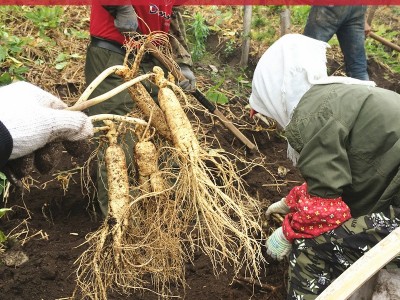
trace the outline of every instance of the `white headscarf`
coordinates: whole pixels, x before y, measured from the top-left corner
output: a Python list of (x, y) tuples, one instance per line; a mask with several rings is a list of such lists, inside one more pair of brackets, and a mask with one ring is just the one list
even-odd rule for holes
[[(260, 59), (254, 72), (252, 84), (252, 91), (249, 101), (251, 108), (265, 116), (275, 119), (284, 129), (290, 121), (293, 111), (303, 96), (313, 85), (334, 83), (357, 84), (375, 86), (375, 83), (371, 81), (363, 81), (349, 77), (331, 76), (327, 76), (326, 57), (326, 49), (331, 46), (327, 43), (299, 34), (288, 34), (283, 36), (270, 46)], [(288, 156), (295, 164), (298, 156), (289, 145), (288, 152)]]
[(251, 108), (252, 108), (263, 115), (274, 118), (284, 129), (289, 122), (293, 111), (305, 93), (315, 84), (343, 83), (348, 84), (353, 84), (376, 85), (371, 81), (363, 81), (349, 77), (331, 76), (327, 76), (326, 57), (326, 48), (331, 47), (327, 43), (299, 34), (288, 34), (283, 36), (270, 46), (263, 55), (258, 63), (253, 76), (252, 87), (252, 93), (249, 100)]

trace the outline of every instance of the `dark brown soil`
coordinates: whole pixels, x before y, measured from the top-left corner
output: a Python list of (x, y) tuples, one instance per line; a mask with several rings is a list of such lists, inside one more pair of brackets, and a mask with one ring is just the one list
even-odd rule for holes
[[(27, 300), (42, 300), (65, 299), (70, 297), (75, 287), (75, 261), (84, 249), (85, 235), (95, 230), (100, 224), (101, 220), (95, 218), (94, 205), (87, 197), (83, 196), (78, 174), (75, 174), (71, 180), (67, 191), (63, 191), (60, 183), (55, 181), (45, 184), (49, 177), (35, 173), (35, 181), (29, 190), (12, 189), (6, 205), (14, 210), (0, 221), (0, 228), (7, 234), (21, 233), (18, 237), (18, 243), (10, 245), (10, 249), (21, 249), (30, 259), (19, 267), (0, 265), (0, 299)], [(224, 112), (229, 112), (229, 118), (236, 116), (243, 133), (258, 145), (261, 153), (252, 153), (245, 151), (243, 145), (224, 127), (217, 121), (212, 125), (210, 118), (206, 119), (211, 123), (205, 124), (209, 129), (209, 134), (216, 136), (224, 149), (233, 153), (241, 153), (251, 159), (262, 158), (266, 168), (256, 167), (244, 177), (251, 195), (261, 200), (266, 205), (283, 197), (295, 185), (300, 184), (302, 180), (297, 171), (286, 158), (286, 144), (276, 130), (269, 131), (263, 122), (248, 119), (243, 111), (246, 99), (237, 99), (224, 108)], [(223, 274), (216, 278), (213, 273), (207, 257), (199, 253), (196, 257), (193, 265), (187, 265), (186, 275), (188, 286), (185, 291), (179, 290), (180, 295), (188, 299), (250, 299), (284, 299), (287, 266), (285, 262), (271, 262), (262, 273), (262, 287), (243, 282), (233, 282), (232, 273)], [(379, 86), (399, 91), (400, 74), (388, 74), (386, 69), (373, 61), (369, 61), (369, 70), (372, 79), (376, 81)], [(71, 169), (80, 162), (63, 151), (58, 170)], [(148, 293), (143, 295), (135, 294), (129, 295), (112, 295), (109, 299), (155, 299), (154, 295)], [(278, 167), (285, 167), (288, 171), (287, 175), (278, 176)]]

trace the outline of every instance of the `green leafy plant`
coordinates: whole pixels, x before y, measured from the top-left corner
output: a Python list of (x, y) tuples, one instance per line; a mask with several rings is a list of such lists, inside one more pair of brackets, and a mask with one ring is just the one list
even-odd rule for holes
[(223, 93), (219, 91), (218, 90), (224, 82), (225, 78), (222, 78), (217, 84), (213, 86), (206, 92), (206, 96), (209, 100), (219, 104), (227, 104), (229, 101), (228, 97)]
[(78, 39), (85, 39), (89, 38), (89, 32), (87, 31), (77, 30), (73, 28), (67, 28), (63, 31), (66, 36), (70, 36), (74, 37)]
[(230, 38), (232, 39), (227, 40), (226, 44), (225, 42), (224, 50), (223, 50), (225, 55), (228, 57), (233, 54), (236, 48), (236, 42), (234, 38)]
[[(11, 211), (11, 209), (7, 208), (0, 208), (0, 218), (4, 216), (8, 211)], [(7, 239), (7, 237), (0, 229), (0, 243), (4, 243)]]
[(28, 44), (31, 39), (29, 38), (20, 38), (16, 36), (10, 34), (6, 31), (5, 26), (0, 26), (0, 61), (2, 73), (0, 76), (0, 85), (10, 84), (14, 78), (22, 80), (24, 74), (28, 71), (28, 67), (24, 65), (24, 64), (20, 58), (23, 52), (24, 47)]
[(190, 28), (189, 32), (191, 33), (192, 39), (192, 56), (194, 60), (198, 60), (202, 58), (205, 54), (206, 50), (205, 42), (209, 34), (209, 28), (206, 23), (204, 18), (201, 14), (197, 12), (194, 17), (194, 21), (193, 22), (190, 26)]
[[(6, 187), (7, 181), (6, 176), (2, 173), (0, 171), (0, 195), (1, 195)], [(5, 215), (6, 212), (11, 211), (11, 209), (7, 208), (0, 208), (0, 218)], [(7, 238), (4, 233), (0, 230), (0, 243), (1, 243), (5, 242)]]
[(72, 59), (77, 59), (81, 58), (81, 55), (77, 54), (78, 53), (73, 54), (59, 53), (55, 60), (55, 67), (57, 70), (61, 70), (65, 68), (68, 64), (71, 58)]
[(44, 35), (46, 31), (50, 29), (54, 29), (58, 28), (62, 21), (61, 17), (62, 17), (64, 11), (61, 6), (40, 6), (32, 9), (26, 13), (26, 18), (32, 21), (35, 26), (37, 26), (41, 35)]
[(309, 13), (311, 7), (309, 6), (292, 6), (291, 8), (290, 6), (291, 14), (291, 20), (292, 24), (297, 25), (304, 26), (306, 23)]
[(251, 38), (261, 43), (270, 44), (277, 39), (277, 33), (279, 33), (279, 28), (280, 24), (279, 13), (283, 8), (280, 6), (254, 6), (252, 16), (252, 29), (250, 34)]

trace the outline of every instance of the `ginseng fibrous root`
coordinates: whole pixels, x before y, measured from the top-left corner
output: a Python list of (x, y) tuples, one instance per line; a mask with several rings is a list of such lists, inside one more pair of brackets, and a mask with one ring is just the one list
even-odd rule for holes
[[(158, 98), (160, 106), (164, 113), (171, 132), (173, 142), (180, 156), (180, 171), (179, 178), (174, 189), (177, 206), (181, 210), (180, 217), (182, 221), (188, 228), (193, 227), (186, 236), (193, 249), (197, 246), (210, 257), (216, 273), (224, 270), (224, 263), (229, 262), (237, 273), (244, 267), (248, 273), (257, 275), (260, 265), (265, 262), (261, 249), (261, 245), (253, 233), (261, 233), (261, 227), (258, 221), (259, 215), (258, 203), (246, 192), (238, 171), (227, 153), (222, 150), (202, 149), (195, 135), (191, 124), (173, 91), (164, 85), (162, 79), (156, 79), (160, 88)], [(162, 76), (160, 71), (155, 66), (154, 73), (158, 76)]]
[(164, 177), (164, 172), (160, 172), (158, 168), (158, 152), (154, 144), (150, 141), (141, 141), (135, 144), (135, 157), (137, 164), (139, 176), (139, 186), (138, 188), (140, 195), (133, 201), (131, 209), (135, 212), (135, 227), (144, 229), (142, 235), (134, 237), (141, 240), (141, 246), (142, 255), (147, 258), (148, 263), (145, 268), (150, 276), (151, 280), (156, 292), (162, 295), (171, 295), (170, 286), (185, 286), (185, 260), (184, 253), (181, 248), (181, 240), (180, 235), (182, 228), (180, 221), (177, 215), (179, 211), (176, 207), (176, 202), (172, 199), (171, 190)]
[(132, 247), (131, 239), (132, 229), (131, 225), (132, 215), (130, 208), (130, 202), (128, 172), (124, 152), (121, 147), (117, 143), (117, 133), (114, 125), (112, 121), (104, 121), (109, 128), (107, 135), (109, 139), (109, 145), (105, 152), (105, 162), (107, 170), (108, 194), (108, 214), (101, 227), (87, 238), (88, 248), (78, 259), (77, 280), (77, 288), (73, 294), (79, 293), (83, 298), (98, 299), (107, 299), (107, 295), (108, 291), (118, 288), (119, 291), (127, 291), (132, 288), (139, 288), (144, 286), (145, 282), (142, 278), (142, 266), (143, 262), (139, 255), (140, 249), (136, 247)]

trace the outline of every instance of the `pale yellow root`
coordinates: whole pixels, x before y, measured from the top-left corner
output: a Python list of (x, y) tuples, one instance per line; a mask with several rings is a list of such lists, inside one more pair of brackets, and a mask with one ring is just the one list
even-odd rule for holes
[(174, 146), (190, 156), (199, 156), (200, 146), (194, 133), (193, 128), (176, 96), (172, 90), (166, 87), (162, 87), (159, 91), (158, 98), (160, 106), (163, 111), (165, 115), (166, 120), (171, 132)]
[(148, 141), (142, 141), (135, 144), (135, 154), (136, 162), (138, 167), (139, 175), (139, 184), (149, 184), (148, 192), (162, 193), (166, 187), (158, 169), (158, 155), (157, 150), (155, 146), (152, 142)]
[(129, 184), (128, 175), (125, 157), (125, 153), (119, 145), (110, 145), (106, 150), (105, 159), (107, 170), (108, 189), (110, 214), (112, 216), (115, 218), (120, 219), (126, 212), (127, 207), (129, 207)]
[(129, 88), (128, 90), (132, 98), (144, 115), (147, 120), (150, 120), (151, 125), (156, 129), (158, 133), (168, 140), (171, 140), (171, 135), (167, 123), (166, 123), (164, 114), (160, 108), (155, 102), (150, 95), (144, 86), (140, 83), (138, 83)]
[(176, 200), (181, 210), (182, 223), (193, 230), (188, 233), (187, 238), (190, 242), (186, 251), (192, 251), (197, 246), (210, 257), (216, 273), (224, 269), (224, 263), (229, 262), (237, 273), (244, 267), (248, 272), (257, 276), (260, 265), (265, 262), (261, 249), (261, 245), (251, 233), (261, 232), (261, 227), (257, 220), (259, 215), (256, 201), (249, 196), (243, 186), (242, 180), (231, 160), (223, 151), (206, 151), (201, 148), (191, 124), (174, 92), (168, 88), (168, 84), (158, 69), (154, 67), (155, 81), (160, 88), (158, 99), (171, 131), (172, 138), (174, 145), (181, 154), (179, 179), (176, 184), (175, 191)]
[(77, 282), (78, 286), (75, 292), (92, 299), (107, 299), (107, 292), (115, 286), (119, 286), (123, 289), (128, 288), (133, 282), (139, 286), (141, 281), (137, 269), (131, 268), (126, 272), (126, 267), (124, 246), (129, 235), (130, 199), (129, 190), (128, 172), (125, 159), (125, 154), (121, 147), (117, 143), (117, 138), (118, 134), (113, 122), (109, 120), (103, 120), (108, 128), (107, 136), (109, 140), (109, 145), (105, 152), (105, 161), (107, 172), (109, 207), (109, 212), (102, 226), (88, 238), (89, 248), (82, 254), (78, 260), (79, 264), (77, 272)]
[(138, 168), (139, 174), (139, 183), (142, 184), (150, 179), (150, 175), (158, 171), (157, 151), (155, 146), (152, 142), (148, 141), (142, 141), (136, 143), (135, 148), (135, 157)]

